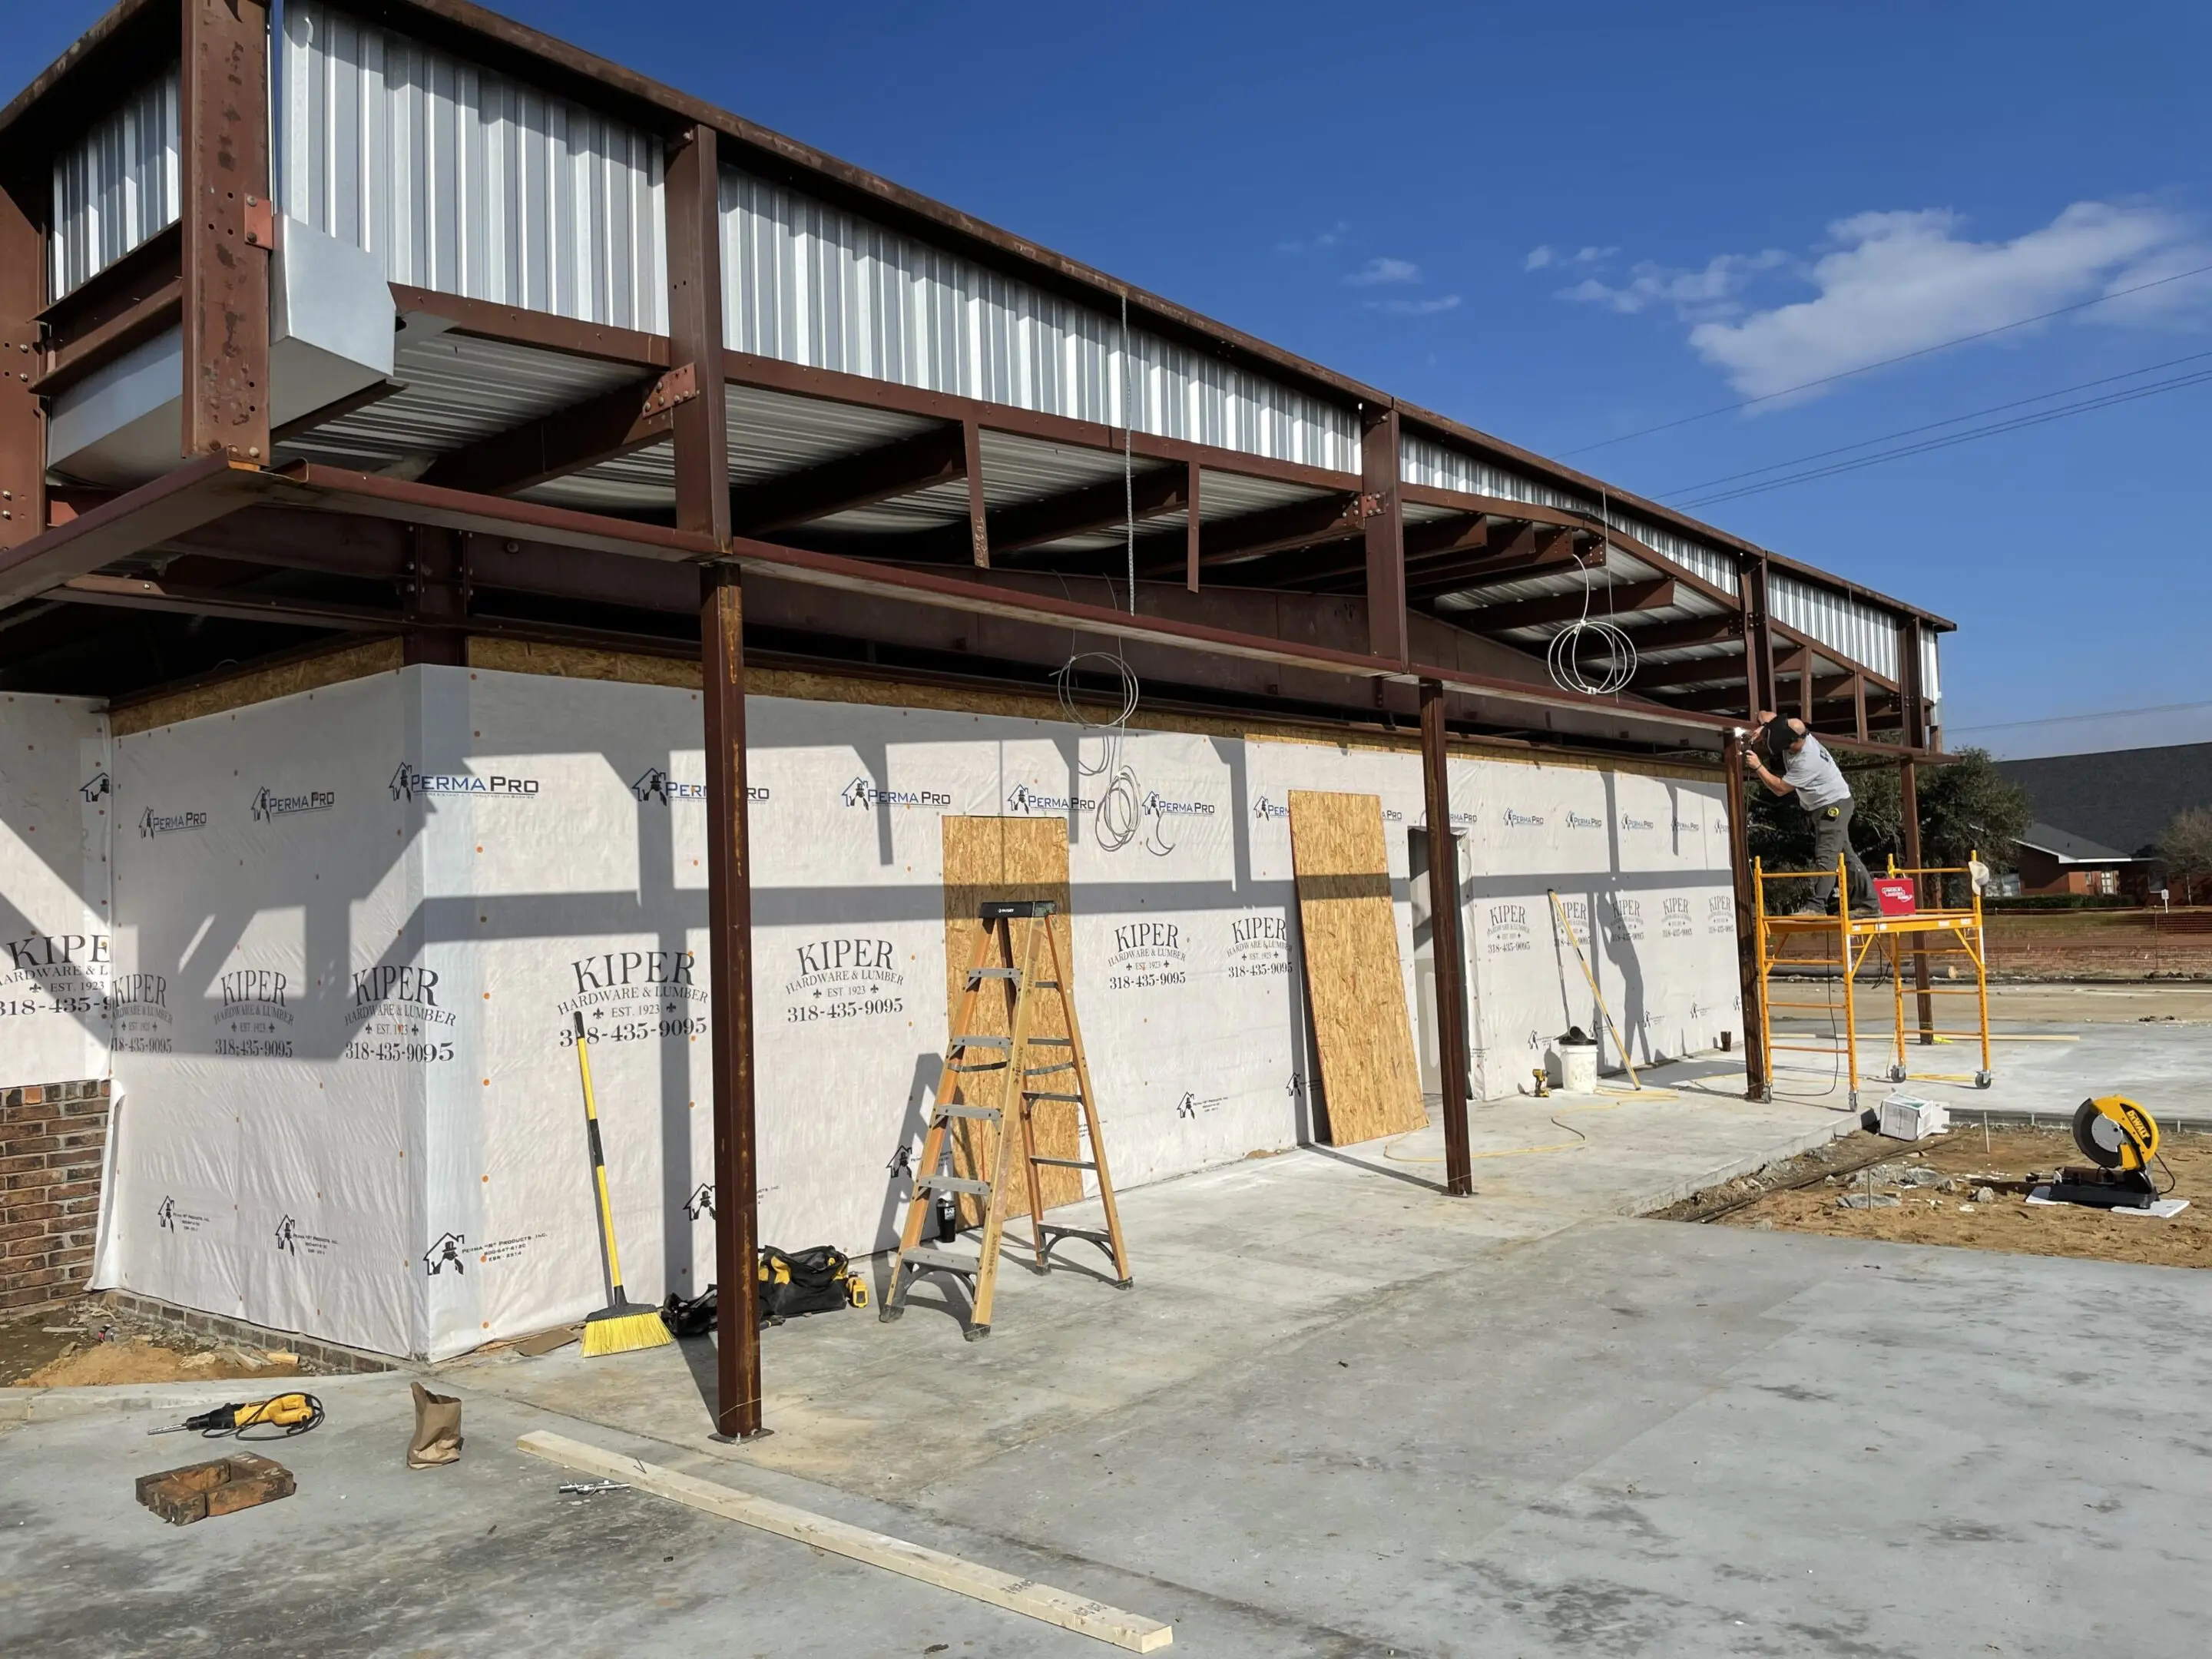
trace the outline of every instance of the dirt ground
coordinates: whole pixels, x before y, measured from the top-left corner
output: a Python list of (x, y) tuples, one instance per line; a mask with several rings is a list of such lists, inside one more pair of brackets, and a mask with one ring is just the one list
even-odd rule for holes
[[(2075, 1206), (2028, 1206), (2024, 1200), (2032, 1176), (2048, 1177), (2063, 1165), (2084, 1163), (2066, 1133), (1996, 1128), (1962, 1127), (1914, 1145), (1858, 1133), (1768, 1170), (1705, 1191), (1658, 1214), (1661, 1218), (1919, 1243), (2167, 1266), (2212, 1267), (2212, 1135), (2171, 1134), (2162, 1143), (2175, 1197), (2191, 1200), (2191, 1207), (2169, 1219), (2129, 1218)], [(1893, 1207), (1844, 1208), (1841, 1197), (1869, 1192), (1899, 1199)], [(1994, 1202), (1977, 1202), (1977, 1193), (1992, 1191)]]
[(0, 1322), (0, 1385), (23, 1387), (79, 1386), (241, 1379), (281, 1380), (307, 1370), (295, 1353), (212, 1342), (160, 1325), (121, 1316), (100, 1298), (88, 1297)]
[(2148, 978), (2202, 979), (2212, 976), (2212, 933), (2175, 933), (2161, 924), (2160, 913), (2146, 910), (1991, 912), (1987, 920), (1991, 977), (2014, 980), (2138, 981)]

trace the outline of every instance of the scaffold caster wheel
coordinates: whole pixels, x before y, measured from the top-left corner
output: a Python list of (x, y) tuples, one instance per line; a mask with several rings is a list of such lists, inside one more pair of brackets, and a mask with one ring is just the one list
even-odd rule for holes
[(1908, 1079), (1908, 1073), (1906, 1067), (1900, 1064), (1893, 1064), (1888, 1070), (1887, 1076), (1889, 1080), (1894, 1083), (1903, 1083)]
[(1979, 1071), (1975, 1074), (1974, 1085), (1977, 1089), (1987, 1090), (1992, 1085), (1993, 1073), (1987, 1071)]

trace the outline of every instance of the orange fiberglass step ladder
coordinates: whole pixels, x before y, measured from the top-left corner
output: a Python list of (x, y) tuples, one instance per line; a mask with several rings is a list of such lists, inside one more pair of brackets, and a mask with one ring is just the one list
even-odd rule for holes
[[(1869, 959), (1887, 966), (1893, 993), (1893, 1020), (1886, 1080), (1968, 1083), (1986, 1089), (1993, 1081), (1987, 991), (1987, 959), (1980, 889), (1974, 879), (1979, 860), (1971, 854), (1969, 866), (1901, 869), (1891, 859), (1887, 877), (1876, 879), (1877, 914), (1849, 914), (1847, 867), (1840, 855), (1833, 870), (1768, 872), (1756, 858), (1753, 864), (1757, 960), (1760, 1002), (1759, 1035), (1771, 1100), (1774, 1053), (1804, 1053), (1845, 1059), (1850, 1109), (1858, 1110), (1861, 1074), (1858, 1022), (1853, 991)], [(1922, 1044), (1978, 1042), (1981, 1068), (1972, 1073), (1913, 1072), (1906, 1060), (1905, 975), (1909, 959), (1921, 1011), (1916, 1035)], [(1783, 914), (1769, 907), (1769, 883), (1834, 878), (1839, 908), (1836, 915)], [(1774, 1042), (1773, 1015), (1778, 1010), (1790, 1013), (1826, 1013), (1832, 1023), (1829, 1043)], [(1939, 1030), (1931, 1013), (1935, 996), (1973, 997), (1977, 1026), (1972, 1030)], [(1775, 996), (1778, 981), (1799, 991), (1812, 978), (1830, 981), (1825, 1000)], [(1965, 908), (1945, 908), (1942, 901), (1944, 878), (1963, 878), (1971, 899)], [(1843, 993), (1839, 1031), (1832, 984), (1840, 979)], [(1961, 965), (1971, 968), (1972, 985), (1956, 983)], [(1934, 980), (1932, 964), (1947, 970), (1943, 983)], [(1933, 894), (1934, 907), (1922, 908), (1920, 899)]]
[[(1013, 1122), (1018, 1124), (1037, 1271), (1045, 1272), (1054, 1237), (1089, 1238), (1109, 1255), (1118, 1289), (1133, 1283), (1093, 1089), (1056, 934), (1049, 923), (1056, 907), (1048, 900), (986, 901), (979, 911), (982, 925), (931, 1109), (902, 1240), (878, 1318), (898, 1319), (914, 1273), (941, 1272), (969, 1279), (973, 1295), (964, 1336), (973, 1341), (989, 1332), (1005, 1212)], [(1094, 1172), (1107, 1227), (1102, 1231), (1048, 1224), (1037, 1169), (1040, 1164)], [(935, 1196), (948, 1194), (977, 1199), (982, 1217), (978, 1253), (975, 1256), (922, 1246), (921, 1238)], [(1032, 1112), (1038, 1102), (1073, 1103), (1085, 1156), (1058, 1158), (1038, 1154)], [(969, 1176), (951, 1170), (952, 1126), (963, 1120), (988, 1126), (993, 1143)], [(1005, 987), (1010, 1036), (971, 1035), (986, 984)], [(1066, 1036), (1033, 1036), (1036, 995), (1058, 999)], [(1012, 930), (1017, 921), (1026, 923), (1018, 963)]]

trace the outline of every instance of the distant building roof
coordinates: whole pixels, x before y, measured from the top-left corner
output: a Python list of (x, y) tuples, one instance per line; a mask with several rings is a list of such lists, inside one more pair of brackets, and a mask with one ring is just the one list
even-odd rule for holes
[(2080, 863), (2104, 863), (2134, 861), (2134, 857), (2044, 823), (2033, 823), (2015, 839), (2016, 844), (2049, 854), (2062, 864)]
[(2183, 811), (2212, 805), (2212, 742), (1996, 763), (1999, 771), (2027, 789), (2039, 830), (2059, 827), (2075, 839), (2128, 850), (2133, 856), (2148, 856), (2168, 824)]

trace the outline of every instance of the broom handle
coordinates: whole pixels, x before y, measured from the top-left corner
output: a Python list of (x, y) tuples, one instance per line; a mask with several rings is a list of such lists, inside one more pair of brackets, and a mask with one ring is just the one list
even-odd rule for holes
[(1611, 1030), (1633, 1089), (1641, 1090), (1640, 1081), (1628, 1051), (1628, 1046), (1610, 1015), (1589, 963), (1567, 918), (1555, 890), (1547, 890), (1553, 908), (1574, 951), (1607, 1029)]
[(608, 1183), (605, 1168), (601, 1138), (596, 1112), (584, 1023), (580, 1013), (574, 1016), (575, 1042), (586, 1115), (589, 1146), (593, 1167), (596, 1194), (612, 1288), (610, 1305), (619, 1305), (625, 1300), (612, 1221)]

